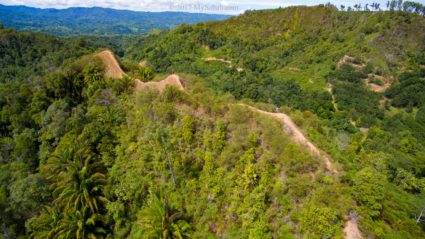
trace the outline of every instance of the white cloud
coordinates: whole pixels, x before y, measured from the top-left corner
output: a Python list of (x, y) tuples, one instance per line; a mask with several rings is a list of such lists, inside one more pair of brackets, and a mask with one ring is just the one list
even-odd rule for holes
[[(0, 0), (0, 4), (9, 5), (23, 5), (41, 8), (57, 8), (80, 7), (95, 7), (93, 6), (121, 9), (125, 9), (139, 11), (165, 11), (176, 10), (194, 12), (221, 13), (224, 14), (237, 14), (249, 9), (256, 9), (275, 8), (296, 5), (315, 5), (328, 2), (328, 0), (290, 0), (286, 1), (270, 0), (249, 0), (245, 1), (231, 0), (151, 0)], [(386, 6), (386, 0), (335, 0), (330, 2), (332, 2), (336, 5), (345, 4), (346, 6), (353, 5), (357, 3), (366, 3), (377, 2), (381, 3), (381, 7)], [(177, 9), (173, 9), (169, 6), (181, 6)], [(421, 0), (418, 2), (425, 2), (425, 0)]]

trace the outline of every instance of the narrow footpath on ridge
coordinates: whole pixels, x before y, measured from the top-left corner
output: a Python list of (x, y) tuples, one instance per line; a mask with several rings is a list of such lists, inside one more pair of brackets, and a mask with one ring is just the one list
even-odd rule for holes
[[(339, 173), (333, 164), (333, 161), (329, 154), (321, 150), (308, 139), (304, 135), (289, 116), (283, 113), (273, 113), (261, 110), (257, 108), (244, 104), (238, 104), (247, 107), (251, 110), (280, 120), (289, 131), (295, 143), (309, 150), (310, 154), (319, 157), (324, 160), (327, 170), (337, 176)], [(157, 89), (161, 92), (165, 89), (166, 85), (172, 85), (181, 90), (185, 89), (183, 82), (178, 74), (172, 74), (163, 80), (158, 82), (143, 82), (138, 79), (134, 79), (134, 85), (136, 90), (140, 90), (147, 87)], [(105, 65), (105, 76), (113, 78), (123, 78), (126, 74), (121, 68), (113, 53), (109, 50), (106, 50), (99, 53), (98, 55), (102, 60)], [(346, 239), (364, 239), (358, 228), (356, 219), (347, 215), (345, 226), (343, 230)], [(217, 60), (215, 59), (207, 59), (210, 60)]]

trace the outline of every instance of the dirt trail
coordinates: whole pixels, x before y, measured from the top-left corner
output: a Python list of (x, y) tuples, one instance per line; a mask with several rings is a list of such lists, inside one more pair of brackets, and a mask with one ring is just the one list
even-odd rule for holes
[(105, 50), (101, 52), (98, 55), (102, 60), (105, 66), (105, 74), (107, 77), (114, 78), (121, 78), (125, 75), (126, 75), (121, 68), (114, 54), (109, 50)]
[(220, 58), (213, 57), (209, 57), (204, 59), (206, 61), (219, 61), (230, 64), (233, 62), (231, 60), (227, 60)]
[(151, 88), (155, 88), (159, 90), (161, 92), (164, 90), (167, 85), (172, 85), (177, 87), (178, 89), (183, 90), (184, 90), (184, 87), (180, 77), (178, 75), (174, 74), (172, 74), (165, 79), (161, 81), (157, 82), (143, 82), (138, 79), (135, 80), (135, 88), (138, 90), (143, 89), (147, 87)]
[[(229, 64), (229, 67), (232, 67), (232, 62), (233, 61), (220, 58), (212, 57), (207, 57), (209, 58), (204, 58), (205, 61), (219, 61)], [(235, 69), (239, 72), (243, 71), (243, 68), (239, 67), (238, 67)]]
[[(340, 173), (334, 167), (331, 161), (330, 156), (323, 152), (319, 149), (305, 137), (292, 120), (288, 115), (281, 113), (273, 113), (261, 110), (244, 104), (239, 104), (245, 106), (246, 106), (252, 110), (257, 112), (271, 116), (279, 119), (284, 123), (285, 127), (289, 127), (293, 137), (294, 141), (299, 145), (307, 147), (312, 155), (320, 156), (324, 160), (326, 164), (327, 169), (335, 174)], [(358, 229), (356, 217), (348, 217), (344, 227), (343, 232), (346, 239), (363, 239), (363, 237), (359, 229)]]
[(351, 219), (350, 218), (347, 222), (346, 220), (345, 226), (343, 230), (343, 232), (345, 236), (346, 239), (363, 239), (363, 237), (361, 233), (358, 228), (357, 223), (357, 222)]
[(336, 111), (339, 111), (337, 107), (337, 106), (336, 102), (335, 97), (332, 93), (332, 84), (329, 83), (329, 88), (328, 86), (327, 91), (331, 94), (332, 98), (332, 103)]
[[(282, 121), (285, 125), (284, 130), (292, 135), (295, 142), (301, 146), (308, 148), (311, 154), (321, 157), (325, 162), (327, 169), (331, 172), (335, 174), (339, 173), (332, 164), (330, 156), (323, 152), (307, 139), (288, 115), (281, 113), (273, 113), (261, 110), (244, 104), (240, 104), (256, 112), (271, 116)], [(166, 85), (173, 85), (182, 90), (184, 90), (184, 86), (179, 76), (175, 74), (172, 74), (165, 79), (159, 82), (143, 82), (138, 79), (135, 79), (135, 88), (138, 90), (148, 87), (157, 89), (161, 92), (165, 89)], [(99, 56), (105, 64), (105, 73), (107, 77), (116, 78), (121, 78), (125, 75), (114, 55), (111, 51), (107, 50), (100, 52)], [(356, 219), (349, 217), (343, 230), (346, 239), (363, 239), (363, 238), (358, 228)], [(224, 62), (231, 64), (231, 61), (228, 62), (224, 60)]]
[(285, 127), (289, 127), (292, 136), (295, 142), (301, 146), (308, 148), (311, 154), (317, 156), (322, 157), (325, 162), (327, 169), (332, 172), (336, 174), (338, 174), (338, 172), (333, 166), (331, 162), (330, 157), (325, 153), (321, 153), (323, 152), (319, 149), (311, 142), (307, 139), (288, 115), (281, 113), (273, 113), (261, 110), (258, 109), (244, 104), (239, 104), (246, 106), (252, 110), (257, 112), (271, 116), (277, 118), (283, 122), (285, 126)]

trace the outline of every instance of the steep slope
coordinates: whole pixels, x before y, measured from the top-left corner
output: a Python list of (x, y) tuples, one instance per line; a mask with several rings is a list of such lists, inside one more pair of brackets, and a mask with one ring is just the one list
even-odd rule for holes
[[(281, 113), (272, 113), (257, 109), (251, 106), (247, 106), (252, 110), (264, 114), (280, 119), (284, 123), (287, 134), (293, 136), (294, 141), (302, 147), (305, 147), (314, 156), (320, 156), (325, 160), (327, 168), (330, 171), (337, 174), (338, 173), (332, 165), (331, 161), (328, 156), (322, 156), (323, 152), (319, 149), (311, 142), (310, 142), (298, 128), (293, 121), (288, 115)], [(181, 79), (177, 74), (173, 74), (158, 82), (143, 82), (138, 79), (134, 79), (135, 85), (135, 89), (140, 90), (145, 88), (149, 88), (158, 89), (161, 93), (167, 85), (174, 86), (181, 90), (185, 90)], [(98, 55), (102, 60), (105, 66), (105, 76), (113, 78), (121, 78), (125, 74), (120, 67), (115, 55), (109, 50), (106, 50), (99, 53)]]
[[(345, 204), (351, 208), (344, 212), (344, 217), (352, 211), (356, 220), (347, 217), (345, 221), (347, 237), (384, 238), (399, 237), (420, 238), (424, 228), (417, 225), (415, 216), (423, 207), (423, 187), (425, 180), (424, 154), (425, 136), (425, 68), (425, 19), (422, 15), (400, 10), (382, 11), (339, 11), (331, 5), (313, 7), (293, 7), (281, 9), (248, 12), (240, 16), (230, 18), (222, 22), (201, 23), (194, 26), (182, 25), (174, 30), (141, 38), (125, 55), (135, 61), (144, 60), (158, 72), (176, 71), (198, 76), (219, 95), (232, 94), (237, 100), (247, 98), (254, 102), (266, 104), (265, 108), (273, 109), (277, 106), (285, 109), (299, 128), (306, 134), (299, 137), (299, 141), (307, 148), (320, 151), (342, 165), (341, 174), (353, 204)], [(284, 115), (274, 115), (283, 122), (287, 119)], [(226, 59), (208, 61), (204, 59)], [(262, 112), (273, 117), (273, 113)]]
[(329, 171), (338, 175), (338, 171), (334, 167), (329, 156), (324, 153), (318, 148), (309, 140), (303, 134), (298, 128), (293, 121), (288, 115), (281, 113), (273, 113), (257, 109), (251, 106), (247, 106), (252, 110), (281, 120), (284, 124), (284, 129), (286, 133), (292, 137), (294, 141), (302, 147), (307, 149), (313, 156), (318, 156), (322, 158), (325, 162), (326, 166)]
[[(113, 52), (109, 50), (105, 50), (97, 54), (99, 55), (105, 67), (105, 77), (120, 79), (127, 75), (121, 68), (117, 59)], [(158, 89), (161, 93), (167, 85), (171, 85), (176, 87), (180, 90), (184, 90), (184, 87), (182, 81), (178, 75), (174, 74), (167, 77), (163, 80), (158, 82), (143, 82), (138, 79), (134, 79), (134, 83), (135, 89), (140, 90), (146, 88), (145, 87)]]
[[(127, 78), (111, 50), (100, 53), (103, 63), (91, 53), (75, 60), (71, 58), (58, 68), (50, 68), (46, 74), (29, 79), (29, 85), (18, 82), (0, 85), (1, 125), (0, 170), (0, 222), (12, 237), (63, 237), (79, 234), (83, 237), (110, 238), (138, 238), (148, 234), (160, 237), (175, 235), (196, 238), (344, 238), (413, 238), (422, 238), (424, 232), (416, 213), (423, 208), (425, 175), (424, 158), (425, 109), (421, 95), (425, 74), (416, 58), (410, 57), (399, 64), (411, 63), (412, 72), (394, 75), (394, 84), (385, 92), (393, 105), (374, 105), (383, 95), (369, 90), (366, 81), (372, 68), (366, 59), (346, 58), (346, 62), (337, 66), (344, 56), (339, 54), (329, 61), (335, 64), (335, 70), (324, 68), (329, 74), (308, 82), (313, 88), (298, 85), (296, 78), (280, 79), (290, 74), (315, 74), (312, 68), (274, 61), (262, 50), (274, 45), (267, 40), (256, 42), (240, 57), (210, 56), (216, 54), (234, 54), (245, 51), (226, 41), (229, 35), (211, 39), (207, 29), (184, 25), (174, 31), (146, 36), (142, 42), (151, 44), (134, 55), (146, 60), (144, 66), (124, 62), (122, 66), (129, 73)], [(131, 82), (132, 70), (149, 70), (150, 65), (178, 70), (179, 75), (171, 75), (162, 82)], [(276, 42), (282, 45), (309, 37), (291, 29), (298, 34), (295, 40), (277, 33)], [(367, 135), (359, 131), (350, 123), (355, 118), (355, 125), (370, 124)], [(203, 38), (216, 47), (207, 52), (199, 41)], [(261, 103), (243, 99), (255, 108), (240, 105), (238, 100), (247, 96)], [(232, 60), (232, 69), (227, 62), (203, 60), (209, 57)], [(245, 19), (248, 29), (255, 29), (262, 25), (260, 19), (252, 25)], [(318, 8), (319, 16), (323, 11), (340, 16), (334, 9)], [(269, 113), (278, 105), (284, 114)], [(261, 60), (253, 61), (253, 54), (263, 54)], [(30, 56), (45, 57), (44, 53), (35, 51)], [(265, 11), (263, 18), (272, 17), (273, 11)], [(330, 50), (326, 46), (318, 43), (319, 51)], [(316, 8), (298, 8), (312, 14)], [(332, 94), (338, 106), (338, 112), (332, 106)], [(327, 83), (332, 84), (331, 95), (325, 88)], [(296, 59), (300, 49), (287, 58)], [(248, 67), (240, 72), (235, 67), (244, 65)], [(19, 55), (19, 47), (14, 47), (12, 53)], [(327, 66), (327, 62), (314, 62), (320, 66)], [(133, 92), (133, 84), (142, 89)], [(297, 11), (290, 8), (288, 12), (295, 15)], [(275, 10), (282, 15), (286, 10)], [(247, 32), (241, 35), (254, 37)], [(174, 84), (177, 88), (164, 86)]]
[[(366, 77), (371, 85), (370, 91), (383, 91), (385, 87), (376, 87), (376, 82), (385, 80), (382, 85), (387, 86), (401, 69), (416, 67), (418, 63), (411, 64), (410, 58), (420, 57), (425, 37), (425, 21), (423, 16), (395, 11), (365, 12), (342, 12), (332, 7), (320, 6), (322, 7), (293, 7), (282, 9), (258, 11), (251, 11), (238, 17), (233, 17), (221, 22), (201, 23), (191, 27), (184, 25), (166, 34), (147, 37), (150, 41), (139, 40), (126, 55), (135, 60), (148, 60), (158, 71), (165, 72), (174, 69), (180, 72), (188, 72), (201, 75), (217, 92), (230, 92), (238, 98), (249, 98), (259, 101), (267, 102), (271, 101), (279, 105), (287, 105), (301, 109), (308, 109), (317, 114), (319, 110), (328, 114), (334, 110), (330, 103), (330, 96), (325, 92), (329, 76), (342, 62), (355, 61), (358, 67), (363, 68), (367, 65), (370, 77)], [(231, 69), (224, 69), (228, 65), (213, 61), (201, 62), (205, 59), (225, 59), (233, 64)], [(244, 69), (243, 73), (235, 72), (236, 68)], [(236, 78), (246, 78), (243, 82)], [(283, 90), (286, 97), (281, 97)]]
[(350, 220), (346, 222), (346, 226), (344, 229), (344, 234), (346, 239), (363, 239), (363, 237), (360, 232), (357, 226), (357, 223), (352, 221), (353, 220)]
[(112, 78), (121, 78), (125, 75), (127, 75), (122, 71), (121, 67), (118, 62), (115, 55), (109, 50), (105, 50), (101, 52), (98, 55), (101, 59), (103, 62), (105, 66), (105, 76)]

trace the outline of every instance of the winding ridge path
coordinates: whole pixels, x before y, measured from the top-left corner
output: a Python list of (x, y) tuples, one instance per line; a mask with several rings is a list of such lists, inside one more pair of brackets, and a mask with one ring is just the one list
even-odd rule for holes
[[(325, 162), (327, 169), (331, 172), (337, 175), (339, 173), (337, 169), (335, 169), (332, 163), (330, 156), (324, 152), (323, 152), (318, 148), (310, 141), (306, 138), (293, 121), (288, 115), (281, 113), (273, 113), (257, 109), (257, 108), (243, 104), (238, 104), (245, 106), (254, 111), (263, 114), (271, 116), (278, 119), (283, 122), (285, 126), (290, 128), (292, 135), (294, 141), (301, 146), (307, 147), (312, 155), (320, 156)], [(357, 224), (357, 220), (353, 220), (351, 217), (347, 217), (343, 231), (344, 235), (346, 239), (364, 239), (359, 229)]]
[[(339, 172), (333, 165), (331, 157), (326, 153), (322, 151), (306, 138), (302, 132), (288, 115), (281, 113), (273, 113), (261, 110), (251, 106), (243, 104), (238, 104), (249, 108), (249, 109), (253, 111), (276, 118), (284, 123), (285, 127), (288, 127), (295, 142), (301, 146), (309, 149), (310, 154), (321, 157), (325, 162), (327, 169), (331, 172), (337, 175)], [(105, 76), (113, 78), (121, 78), (127, 74), (122, 70), (118, 62), (113, 53), (109, 50), (106, 50), (99, 53), (98, 55), (102, 60), (105, 66)], [(146, 87), (157, 88), (160, 92), (164, 89), (166, 85), (173, 85), (182, 90), (185, 88), (179, 76), (175, 74), (172, 74), (165, 79), (159, 82), (148, 82), (144, 83), (137, 79), (134, 80), (136, 89), (142, 89)], [(363, 237), (357, 226), (357, 221), (348, 217), (343, 230), (346, 239), (363, 239)], [(211, 60), (218, 60), (216, 59), (208, 59)]]

